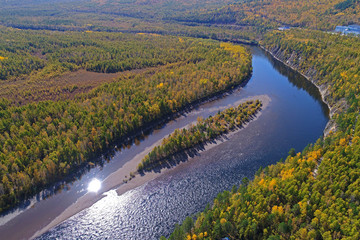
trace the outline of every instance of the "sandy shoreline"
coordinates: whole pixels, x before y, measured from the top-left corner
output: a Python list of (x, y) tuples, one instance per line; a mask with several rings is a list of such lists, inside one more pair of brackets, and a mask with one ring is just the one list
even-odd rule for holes
[[(30, 239), (33, 239), (41, 235), (77, 213), (91, 206), (102, 198), (106, 196), (105, 193), (113, 189), (116, 189), (117, 194), (121, 195), (130, 190), (140, 186), (156, 178), (169, 171), (174, 168), (165, 168), (158, 172), (147, 172), (142, 176), (136, 173), (136, 177), (124, 184), (123, 180), (129, 177), (129, 172), (135, 172), (137, 166), (146, 155), (156, 146), (160, 145), (163, 139), (161, 139), (149, 147), (148, 147), (142, 152), (137, 155), (131, 160), (129, 161), (116, 171), (109, 175), (102, 183), (102, 190), (98, 193), (94, 193), (90, 192), (81, 197), (58, 216), (54, 219), (45, 227), (36, 232)], [(258, 96), (254, 96), (242, 99), (234, 103), (234, 106), (246, 101), (259, 99), (262, 103), (262, 109), (255, 116), (255, 117), (238, 129), (225, 135), (227, 139), (239, 132), (261, 116), (263, 110), (267, 108), (271, 100), (269, 96), (265, 95), (260, 95)], [(206, 151), (228, 140), (221, 138), (215, 142), (206, 144), (201, 152)], [(190, 157), (187, 161), (191, 161)], [(181, 163), (176, 166), (182, 165)]]

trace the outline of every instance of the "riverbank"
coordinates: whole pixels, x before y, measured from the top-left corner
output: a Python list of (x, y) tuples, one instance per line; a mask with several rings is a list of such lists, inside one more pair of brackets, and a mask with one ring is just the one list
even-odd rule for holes
[[(172, 168), (165, 168), (158, 172), (148, 172), (142, 176), (138, 175), (130, 181), (124, 184), (123, 179), (127, 178), (130, 172), (136, 171), (136, 167), (141, 161), (155, 146), (159, 146), (163, 140), (161, 139), (154, 144), (135, 156), (132, 160), (128, 161), (125, 165), (106, 178), (102, 183), (102, 188), (100, 193), (93, 193), (91, 192), (87, 193), (70, 206), (62, 213), (52, 221), (52, 222), (42, 229), (36, 232), (32, 237), (33, 238), (37, 237), (79, 212), (89, 207), (102, 198), (106, 196), (104, 193), (115, 188), (118, 195), (120, 195), (130, 190), (140, 186), (158, 177), (167, 172), (171, 171)], [(227, 134), (217, 140), (217, 141), (206, 144), (201, 152), (203, 152), (213, 148), (226, 141), (234, 135), (238, 133), (252, 122), (258, 119), (261, 115), (263, 111), (259, 111), (250, 122), (243, 125), (243, 127)], [(243, 99), (233, 104), (236, 105), (246, 101), (259, 99), (263, 103), (262, 110), (267, 108), (271, 100), (269, 96), (265, 95), (255, 96)], [(191, 162), (191, 159), (187, 160)]]
[[(304, 73), (298, 68), (296, 64), (293, 63), (295, 59), (295, 53), (293, 53), (289, 56), (286, 57), (284, 52), (282, 52), (280, 48), (267, 49), (265, 46), (259, 44), (259, 47), (269, 54), (275, 59), (292, 69), (301, 75), (314, 85), (319, 91), (323, 102), (326, 104), (330, 111), (329, 112), (330, 118), (323, 132), (324, 137), (328, 136), (330, 133), (336, 131), (336, 123), (334, 119), (333, 120), (333, 115), (338, 112), (341, 108), (345, 107), (345, 102), (340, 101), (335, 105), (330, 104), (328, 100), (329, 93), (328, 86), (323, 84), (323, 85), (318, 84), (318, 83), (311, 74)], [(315, 72), (312, 73), (315, 74)]]

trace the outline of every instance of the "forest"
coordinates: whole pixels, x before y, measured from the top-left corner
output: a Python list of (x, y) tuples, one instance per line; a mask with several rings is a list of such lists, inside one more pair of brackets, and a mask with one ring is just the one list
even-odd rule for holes
[[(59, 13), (59, 10), (65, 10), (65, 12), (71, 12), (90, 13), (111, 15), (126, 16), (145, 19), (147, 20), (154, 19), (160, 20), (171, 16), (188, 12), (192, 12), (195, 10), (201, 10), (214, 9), (232, 3), (232, 0), (226, 0), (222, 1), (214, 0), (197, 0), (199, 1), (185, 0), (180, 1), (172, 0), (141, 1), (135, 0), (85, 0), (58, 0), (43, 1), (27, 0), (20, 3), (15, 1), (8, 1), (4, 0), (0, 2), (5, 10), (18, 11), (15, 17), (21, 16), (21, 13), (30, 12), (29, 9), (34, 10), (46, 10), (50, 12), (42, 11), (41, 16), (48, 16), (54, 13)], [(49, 18), (50, 23), (53, 18)], [(12, 20), (13, 18), (8, 19)]]
[(160, 146), (155, 147), (139, 164), (137, 168), (137, 172), (149, 171), (153, 168), (168, 162), (174, 154), (178, 153), (221, 136), (221, 135), (240, 128), (254, 117), (257, 112), (261, 110), (262, 103), (258, 100), (254, 101), (248, 101), (237, 106), (229, 108), (205, 119), (199, 118), (195, 125), (188, 126), (190, 128), (176, 129), (171, 135), (166, 138), (164, 138)]
[[(228, 42), (220, 43), (214, 40), (258, 44), (314, 82), (320, 89), (331, 110), (331, 120), (336, 126), (327, 134), (298, 153), (291, 149), (285, 161), (260, 169), (251, 180), (244, 178), (241, 185), (220, 193), (201, 213), (186, 218), (182, 224), (177, 224), (169, 239), (360, 239), (360, 135), (359, 110), (360, 42), (358, 37), (329, 33), (336, 25), (360, 24), (360, 4), (358, 0), (307, 1), (283, 0), (273, 1), (269, 0), (223, 1), (210, 0), (192, 1), (119, 1), (29, 0), (20, 2), (0, 0), (0, 171), (0, 212), (6, 210), (87, 164), (108, 148), (140, 130), (185, 108), (189, 105), (244, 82), (251, 74), (251, 55), (245, 48)], [(81, 83), (73, 80), (64, 83), (63, 78), (78, 71), (119, 75), (106, 81)], [(160, 155), (157, 149), (150, 158), (162, 160), (163, 155), (179, 150), (178, 145)], [(181, 131), (177, 131), (169, 139), (180, 139)], [(277, 31), (279, 26), (290, 26), (291, 30)], [(180, 148), (191, 146), (181, 140)]]
[[(129, 47), (128, 56), (124, 62), (132, 61), (140, 67), (148, 59), (164, 66), (139, 73), (134, 72), (122, 76), (110, 83), (105, 83), (88, 92), (76, 95), (73, 100), (46, 101), (32, 102), (19, 106), (4, 98), (0, 102), (0, 179), (0, 210), (5, 210), (49, 185), (57, 181), (85, 164), (98, 154), (103, 152), (114, 143), (134, 134), (143, 128), (183, 109), (191, 104), (238, 85), (250, 77), (251, 71), (251, 56), (248, 50), (241, 46), (213, 41), (174, 37), (151, 36), (140, 34), (130, 34), (124, 35), (104, 33), (103, 38), (124, 38), (130, 41), (123, 41), (124, 47)], [(70, 51), (72, 44), (60, 45), (58, 54), (55, 47), (53, 52), (65, 62), (71, 59), (79, 59), (78, 66), (86, 67), (78, 56), (86, 58), (81, 47), (76, 51)], [(149, 50), (144, 53), (141, 61), (134, 61), (138, 58), (131, 50), (141, 53), (149, 38), (161, 42), (170, 44), (173, 54), (161, 55), (164, 50), (151, 50), (151, 44), (149, 40)], [(33, 58), (26, 53), (32, 48), (25, 45), (25, 57)], [(101, 59), (111, 58), (111, 52), (107, 52)], [(104, 47), (99, 47), (93, 51), (98, 51), (100, 57)], [(19, 37), (26, 36), (27, 32), (20, 31)], [(137, 41), (144, 43), (140, 46), (136, 46)], [(44, 64), (51, 64), (51, 61), (44, 61)], [(112, 56), (116, 57), (117, 49)], [(104, 59), (104, 65), (109, 63)], [(100, 64), (102, 60), (96, 60)]]
[(259, 170), (252, 182), (245, 178), (240, 187), (234, 186), (232, 190), (220, 193), (209, 207), (197, 215), (195, 221), (190, 217), (185, 220), (182, 225), (177, 225), (169, 239), (219, 239), (225, 237), (232, 239), (358, 239), (360, 226), (360, 180), (360, 124), (358, 120), (359, 112), (359, 74), (360, 70), (356, 64), (359, 60), (359, 37), (335, 35), (318, 31), (294, 29), (289, 31), (274, 31), (265, 35), (261, 43), (264, 47), (286, 59), (293, 59), (292, 65), (299, 71), (310, 76), (320, 86), (327, 86), (329, 94), (325, 97), (333, 111), (333, 118), (336, 122), (337, 130), (332, 132), (325, 138), (320, 138), (315, 144), (310, 144), (301, 152), (290, 151), (286, 160)]
[(37, 29), (81, 31), (110, 31), (147, 32), (226, 40), (243, 40), (252, 42), (261, 38), (267, 30), (273, 29), (282, 26), (287, 26), (332, 31), (338, 25), (348, 25), (360, 22), (360, 4), (358, 0), (336, 0), (330, 1), (324, 0), (316, 1), (312, 0), (299, 2), (295, 0), (283, 1), (264, 0), (230, 1), (205, 0), (195, 1), (186, 0), (178, 1), (173, 0), (143, 1), (130, 0), (78, 1), (71, 0), (53, 1), (39, 4), (34, 1), (30, 0), (24, 5), (20, 5), (13, 2), (4, 1), (0, 10), (0, 25), (24, 29)]
[[(119, 20), (118, 26), (124, 26), (123, 18), (137, 19), (144, 23), (158, 24), (160, 22), (184, 22), (204, 24), (235, 24), (239, 26), (252, 26), (256, 29), (270, 29), (277, 26), (285, 25), (323, 30), (333, 30), (336, 25), (346, 25), (358, 22), (359, 18), (360, 5), (358, 0), (339, 0), (299, 1), (293, 0), (285, 1), (259, 0), (233, 1), (202, 0), (196, 1), (185, 0), (179, 1), (172, 0), (142, 1), (131, 0), (127, 1), (112, 0), (96, 1), (70, 1), (56, 1), (39, 4), (33, 4), (37, 1), (28, 1), (27, 5), (16, 5), (5, 2), (1, 11), (0, 22), (7, 26), (40, 27), (67, 27), (75, 30), (86, 26), (92, 19), (98, 19), (98, 23), (105, 22), (112, 24), (103, 24), (103, 27), (113, 25), (115, 20)], [(74, 13), (70, 18), (68, 12)]]
[(136, 34), (85, 32), (63, 32), (22, 30), (0, 27), (0, 96), (8, 99), (16, 105), (22, 105), (33, 101), (50, 100), (61, 100), (73, 98), (76, 93), (87, 92), (93, 88), (98, 86), (103, 82), (93, 83), (86, 79), (64, 81), (68, 72), (76, 72), (82, 69), (90, 72), (107, 73), (122, 72), (166, 65), (172, 63), (181, 63), (191, 62), (196, 63), (205, 59), (201, 52), (207, 51), (206, 46), (197, 47), (195, 41), (180, 41), (178, 37), (163, 37), (156, 34), (146, 34), (142, 33)]
[[(20, 30), (9, 28), (0, 28), (0, 36), (1, 40), (0, 53), (3, 58), (1, 62), (0, 76), (0, 80), (6, 80), (16, 78), (22, 75), (29, 75), (34, 74), (33, 78), (50, 78), (68, 71), (74, 71), (80, 68), (95, 72), (110, 73), (156, 66), (179, 61), (184, 61), (187, 56), (182, 56), (183, 51), (182, 44), (174, 44), (179, 42), (174, 37), (171, 42), (162, 37), (157, 38), (162, 47), (155, 43), (152, 36), (136, 36), (125, 34), (111, 34), (99, 33), (88, 31), (81, 33), (67, 33), (39, 32)], [(169, 48), (173, 48), (174, 54), (169, 54)]]
[(334, 30), (337, 25), (347, 25), (359, 22), (360, 18), (360, 2), (356, 0), (338, 0), (330, 1), (326, 0), (314, 1), (299, 1), (295, 0), (283, 1), (263, 0), (265, 1), (249, 0), (227, 5), (215, 10), (199, 11), (175, 17), (175, 19), (179, 21), (217, 24), (221, 23), (226, 24), (249, 25), (253, 26), (259, 29), (272, 29), (283, 25), (295, 27), (299, 27), (322, 30)]

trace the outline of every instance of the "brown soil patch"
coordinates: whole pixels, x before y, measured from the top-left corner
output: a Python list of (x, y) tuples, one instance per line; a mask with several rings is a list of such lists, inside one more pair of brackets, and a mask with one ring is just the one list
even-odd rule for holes
[(102, 73), (90, 72), (83, 69), (77, 71), (66, 73), (60, 76), (50, 79), (41, 79), (31, 80), (28, 78), (9, 80), (0, 82), (0, 98), (5, 97), (17, 105), (23, 105), (32, 102), (36, 102), (46, 100), (53, 100), (53, 101), (69, 99), (73, 99), (76, 94), (87, 92), (96, 87), (102, 84), (115, 81), (122, 75), (141, 73), (149, 69), (140, 69), (116, 73)]

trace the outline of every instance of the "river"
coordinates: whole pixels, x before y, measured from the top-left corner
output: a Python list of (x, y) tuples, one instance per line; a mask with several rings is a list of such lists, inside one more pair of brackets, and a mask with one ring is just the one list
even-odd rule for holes
[(92, 178), (104, 180), (136, 156), (173, 131), (195, 121), (199, 116), (206, 117), (234, 104), (245, 98), (266, 94), (271, 100), (270, 104), (262, 113), (260, 117), (222, 143), (206, 151), (201, 152), (189, 161), (167, 171), (156, 178), (136, 188), (119, 195), (115, 190), (106, 191), (94, 204), (71, 217), (38, 238), (41, 239), (157, 239), (162, 235), (168, 236), (172, 231), (175, 223), (179, 223), (187, 217), (203, 210), (219, 192), (230, 189), (234, 185), (239, 185), (243, 177), (252, 178), (259, 167), (275, 163), (286, 156), (291, 147), (300, 151), (308, 144), (316, 141), (322, 134), (328, 120), (328, 108), (321, 100), (320, 94), (316, 87), (300, 75), (276, 60), (257, 47), (252, 47), (253, 60), (253, 76), (243, 88), (236, 89), (218, 99), (200, 105), (191, 111), (153, 131), (148, 135), (136, 141), (131, 145), (114, 152), (103, 164), (84, 173), (75, 181), (66, 185), (64, 189), (43, 200), (41, 194), (21, 207), (1, 217), (0, 235), (6, 239), (25, 239), (31, 237), (37, 231), (43, 228), (57, 216), (87, 193), (87, 186)]

